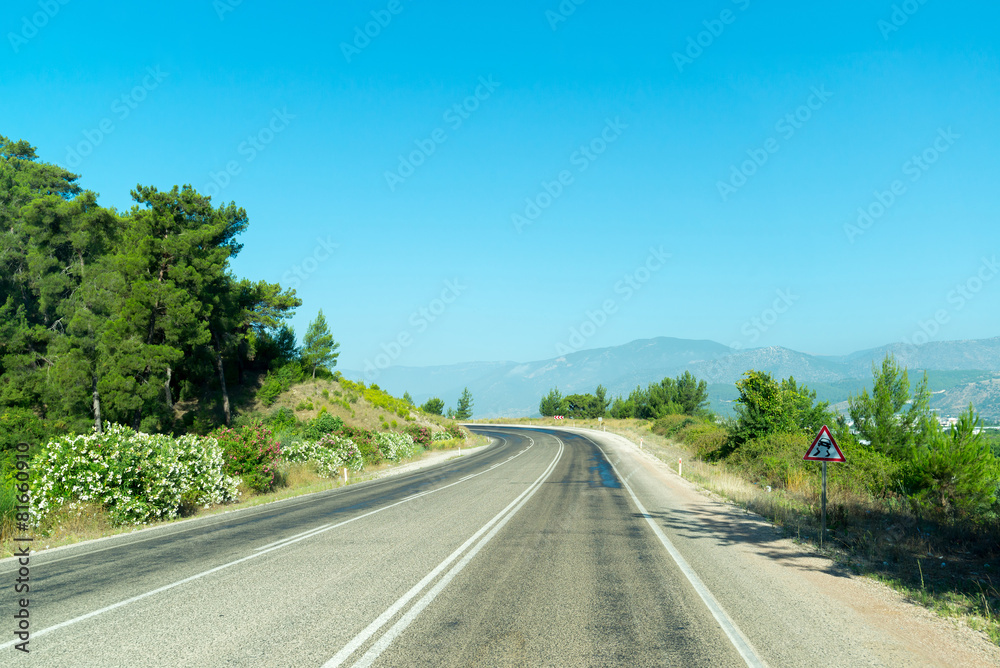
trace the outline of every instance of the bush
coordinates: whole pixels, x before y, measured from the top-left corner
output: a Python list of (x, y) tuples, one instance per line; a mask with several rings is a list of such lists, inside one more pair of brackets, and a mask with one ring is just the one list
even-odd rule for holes
[(257, 422), (237, 429), (227, 428), (220, 428), (212, 434), (223, 448), (225, 459), (225, 470), (228, 475), (239, 476), (249, 488), (258, 493), (265, 493), (273, 489), (277, 481), (277, 469), (274, 463), (280, 453), (280, 446), (275, 440), (270, 430), (261, 423)]
[(432, 437), (429, 428), (416, 425), (408, 425), (405, 429), (405, 433), (409, 434), (415, 443), (421, 447), (426, 448), (430, 446)]
[(790, 478), (799, 479), (799, 472), (806, 470), (806, 463), (802, 458), (812, 441), (811, 437), (803, 434), (776, 433), (757, 439), (746, 441), (741, 449), (730, 456), (729, 461), (743, 469), (753, 481), (779, 488), (786, 487)]
[(344, 425), (341, 430), (341, 434), (352, 440), (357, 446), (366, 464), (372, 466), (377, 465), (383, 461), (384, 457), (375, 438), (375, 433), (348, 425)]
[(308, 423), (302, 431), (303, 438), (310, 440), (319, 440), (322, 436), (336, 432), (338, 432), (343, 428), (344, 424), (342, 419), (324, 412), (319, 415)]
[(209, 505), (229, 502), (237, 498), (237, 480), (226, 474), (223, 449), (215, 439), (188, 435), (177, 438), (136, 432), (124, 426), (108, 424), (104, 433), (62, 437), (43, 446), (30, 464), (35, 475), (32, 481), (33, 522), (37, 526), (43, 525), (52, 514), (64, 505), (74, 509), (78, 503), (99, 502), (108, 511), (115, 525), (134, 525), (175, 518), (180, 514), (183, 504)]
[(299, 424), (298, 419), (292, 410), (286, 407), (282, 407), (278, 409), (267, 418), (266, 423), (274, 432), (295, 431)]
[(345, 467), (353, 471), (362, 471), (365, 463), (357, 446), (349, 439), (336, 435), (325, 435), (318, 441), (304, 441), (291, 444), (283, 452), (283, 457), (286, 461), (295, 462), (309, 462), (314, 466), (318, 474), (324, 477), (333, 478), (338, 476), (341, 469)]
[(418, 452), (418, 448), (413, 439), (409, 434), (405, 434), (389, 432), (377, 432), (374, 439), (384, 458), (390, 461), (397, 461), (414, 456)]
[(688, 415), (680, 414), (675, 414), (662, 417), (656, 420), (650, 429), (655, 433), (670, 438), (675, 437), (680, 430), (687, 426), (700, 422)]
[(268, 372), (257, 394), (257, 398), (266, 406), (271, 406), (280, 394), (286, 391), (293, 385), (301, 381), (303, 377), (303, 371), (301, 365), (297, 362), (289, 362), (274, 371)]

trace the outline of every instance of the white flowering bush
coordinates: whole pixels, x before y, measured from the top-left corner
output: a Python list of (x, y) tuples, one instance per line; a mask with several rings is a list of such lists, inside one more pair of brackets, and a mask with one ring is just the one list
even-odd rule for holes
[(453, 439), (454, 437), (446, 431), (437, 431), (432, 433), (432, 441), (444, 441)]
[(314, 464), (318, 474), (324, 477), (337, 477), (341, 469), (345, 467), (355, 472), (363, 470), (365, 463), (357, 446), (351, 439), (339, 435), (327, 434), (317, 441), (306, 441), (294, 442), (283, 446), (282, 457), (288, 462), (310, 462)]
[(74, 506), (78, 502), (97, 502), (106, 507), (116, 525), (136, 525), (179, 517), (182, 503), (207, 507), (238, 499), (238, 479), (225, 475), (223, 451), (215, 439), (188, 435), (177, 438), (136, 432), (124, 426), (108, 424), (104, 433), (61, 437), (46, 444), (33, 459), (32, 470), (36, 472), (32, 483), (33, 521), (37, 528), (55, 511), (65, 505)]
[(397, 461), (411, 457), (417, 453), (419, 449), (410, 435), (405, 433), (383, 432), (375, 432), (374, 437), (375, 443), (381, 452), (384, 459), (391, 461)]

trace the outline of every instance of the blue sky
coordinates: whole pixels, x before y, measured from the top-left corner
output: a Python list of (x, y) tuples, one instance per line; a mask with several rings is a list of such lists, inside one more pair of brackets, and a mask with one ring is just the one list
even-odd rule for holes
[(183, 183), (246, 208), (252, 222), (233, 268), (240, 275), (294, 286), (304, 303), (293, 322), (299, 335), (321, 307), (343, 347), (339, 367), (443, 364), (477, 360), (532, 360), (654, 336), (710, 339), (741, 347), (780, 345), (812, 353), (839, 354), (892, 342), (981, 338), (1000, 335), (996, 165), (1000, 146), (1000, 67), (996, 3), (929, 0), (805, 3), (738, 0), (686, 3), (529, 2), (488, 4), (389, 0), (273, 6), (237, 0), (193, 0), (156, 4), (10, 0), (0, 10), (0, 134), (34, 143), (43, 159), (72, 168), (106, 205), (127, 208), (136, 183), (166, 188)]

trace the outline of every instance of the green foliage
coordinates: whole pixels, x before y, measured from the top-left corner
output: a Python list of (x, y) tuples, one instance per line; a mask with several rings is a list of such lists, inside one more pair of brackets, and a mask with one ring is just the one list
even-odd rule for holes
[(675, 379), (665, 378), (658, 383), (652, 383), (645, 389), (638, 387), (630, 393), (628, 398), (617, 397), (611, 403), (610, 416), (620, 419), (633, 418), (654, 420), (661, 417), (674, 414), (705, 415), (708, 403), (708, 387), (706, 381), (698, 381), (690, 372), (686, 371)]
[(773, 434), (788, 433), (804, 433), (815, 434), (825, 424), (832, 423), (834, 418), (826, 402), (815, 403), (816, 393), (804, 385), (798, 385), (792, 377), (778, 382), (768, 373), (751, 370), (744, 373), (744, 378), (736, 383), (739, 394), (736, 407), (737, 419), (732, 432), (730, 447), (735, 450), (752, 441), (762, 439)]
[(473, 406), (473, 398), (467, 386), (463, 391), (461, 397), (460, 397), (453, 417), (458, 420), (467, 420), (471, 418), (473, 414), (472, 408)]
[(930, 395), (925, 376), (911, 397), (907, 370), (899, 365), (891, 355), (886, 355), (880, 368), (872, 364), (874, 382), (871, 395), (865, 388), (859, 396), (852, 396), (849, 400), (849, 413), (860, 438), (869, 442), (873, 448), (900, 460), (908, 458), (912, 449), (931, 420), (929, 405)]
[(426, 413), (437, 415), (442, 415), (444, 408), (444, 401), (436, 397), (427, 400), (419, 409)]
[(402, 400), (406, 402), (410, 407), (414, 407), (414, 402), (411, 395), (410, 396), (409, 392), (404, 392), (403, 397), (402, 395)]
[(546, 417), (550, 417), (558, 414), (561, 409), (563, 398), (558, 388), (553, 388), (541, 401), (539, 407), (540, 414)]
[(281, 407), (275, 411), (267, 418), (266, 423), (275, 433), (287, 431), (293, 432), (297, 429), (299, 422), (293, 411), (286, 407)]
[(322, 309), (320, 309), (316, 318), (311, 322), (303, 339), (303, 346), (300, 354), (304, 365), (312, 371), (312, 377), (315, 378), (316, 370), (321, 367), (330, 370), (336, 365), (338, 355), (339, 343), (335, 342), (330, 332)]
[(273, 489), (277, 481), (277, 469), (275, 463), (280, 453), (280, 446), (269, 429), (261, 423), (255, 422), (235, 429), (222, 427), (211, 434), (223, 448), (226, 474), (240, 477), (249, 488), (259, 493), (266, 493)]
[(302, 431), (302, 437), (309, 440), (319, 440), (322, 436), (338, 432), (342, 430), (344, 426), (343, 420), (339, 417), (333, 416), (328, 413), (322, 413), (309, 422)]
[(909, 497), (920, 510), (954, 519), (979, 515), (996, 501), (1000, 474), (1000, 469), (989, 445), (979, 432), (982, 424), (971, 405), (949, 432), (936, 428), (924, 442), (915, 448), (906, 482), (913, 491)]
[(267, 374), (257, 393), (257, 397), (264, 406), (272, 406), (278, 396), (289, 389), (295, 384), (301, 382), (303, 374), (302, 366), (297, 362), (290, 362)]
[(281, 324), (301, 302), (278, 285), (238, 279), (230, 274), (230, 260), (242, 249), (236, 239), (248, 226), (246, 212), (232, 203), (219, 207), (187, 185), (164, 191), (140, 185), (131, 193), (136, 206), (122, 213), (98, 206), (96, 194), (79, 188), (76, 175), (39, 160), (30, 145), (0, 136), (0, 271), (0, 407), (32, 410), (46, 422), (46, 431), (86, 431), (109, 420), (145, 429), (175, 430), (173, 403), (181, 391), (189, 397), (218, 396), (228, 421), (227, 364), (239, 370), (254, 364), (265, 371), (273, 361), (294, 357), (294, 335)]

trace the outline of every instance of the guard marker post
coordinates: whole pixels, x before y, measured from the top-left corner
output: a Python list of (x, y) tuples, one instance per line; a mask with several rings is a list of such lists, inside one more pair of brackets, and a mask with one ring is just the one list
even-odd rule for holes
[(682, 458), (678, 458), (678, 473), (682, 478)]
[(828, 427), (824, 424), (803, 459), (809, 461), (822, 461), (821, 523), (820, 547), (823, 547), (826, 529), (827, 478), (827, 462), (834, 462), (846, 463), (846, 459), (833, 437)]

